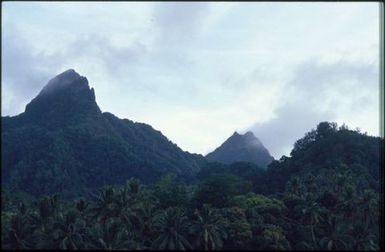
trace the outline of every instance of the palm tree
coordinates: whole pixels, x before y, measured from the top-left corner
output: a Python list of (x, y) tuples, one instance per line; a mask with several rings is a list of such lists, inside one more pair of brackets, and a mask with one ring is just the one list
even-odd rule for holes
[(81, 220), (79, 220), (75, 211), (70, 211), (66, 214), (65, 218), (61, 218), (56, 224), (55, 222), (53, 236), (56, 242), (59, 243), (59, 249), (78, 249), (84, 247), (85, 223)]
[(363, 213), (364, 221), (364, 222), (367, 227), (371, 224), (377, 223), (378, 222), (379, 208), (379, 200), (377, 199), (377, 195), (371, 190), (365, 190), (363, 195), (359, 203), (361, 212)]
[(18, 211), (23, 217), (27, 212), (27, 208), (25, 204), (23, 203), (25, 202), (20, 202), (18, 205)]
[(195, 210), (195, 215), (197, 219), (193, 223), (190, 229), (193, 234), (197, 235), (197, 241), (196, 243), (199, 248), (203, 242), (204, 251), (209, 250), (221, 249), (223, 245), (223, 238), (226, 238), (226, 234), (223, 228), (224, 220), (222, 216), (206, 204), (204, 204), (201, 211)]
[(344, 189), (343, 197), (337, 206), (337, 210), (341, 213), (342, 213), (345, 218), (350, 219), (352, 218), (355, 211), (357, 207), (357, 204), (355, 194), (355, 190), (354, 186), (350, 185), (346, 185), (346, 187)]
[(352, 238), (353, 242), (352, 243), (352, 249), (355, 250), (379, 250), (378, 241), (375, 235), (371, 233), (370, 229), (368, 227), (365, 223), (354, 223), (352, 227), (349, 232), (349, 233)]
[(87, 209), (89, 204), (85, 201), (86, 200), (81, 199), (76, 203), (76, 208), (80, 213), (83, 216), (85, 213)]
[(288, 183), (287, 191), (292, 194), (297, 196), (301, 198), (303, 197), (303, 186), (302, 182), (299, 177), (295, 176), (296, 177), (292, 177)]
[(4, 243), (4, 248), (11, 249), (28, 249), (33, 248), (33, 245), (31, 241), (31, 235), (33, 231), (33, 227), (29, 224), (28, 220), (25, 216), (19, 215), (17, 215), (12, 217), (9, 231), (5, 234)]
[(327, 221), (325, 221), (326, 226), (324, 226), (324, 230), (325, 234), (323, 236), (320, 240), (319, 245), (320, 243), (320, 248), (324, 250), (344, 250), (351, 249), (349, 246), (351, 245), (353, 241), (351, 236), (347, 235), (345, 229), (346, 229), (344, 224), (343, 226), (338, 220), (337, 216), (333, 215), (327, 215)]
[(58, 198), (57, 194), (53, 196), (47, 196), (41, 199), (38, 203), (38, 207), (37, 211), (32, 212), (29, 216), (31, 225), (34, 231), (33, 235), (36, 248), (50, 248), (54, 247), (54, 244), (52, 236), (53, 231), (54, 227), (53, 226), (55, 222), (62, 217)]
[(146, 199), (142, 200), (138, 206), (137, 212), (136, 213), (138, 216), (138, 220), (140, 220), (139, 224), (135, 226), (135, 236), (139, 243), (142, 247), (144, 249), (150, 248), (154, 236), (153, 223), (156, 210), (156, 204), (150, 200), (146, 198)]
[(91, 210), (89, 210), (92, 215), (92, 217), (102, 221), (104, 225), (108, 219), (117, 216), (119, 211), (120, 211), (116, 204), (116, 192), (114, 188), (110, 186), (108, 186), (100, 191), (98, 195), (92, 195), (92, 197), (94, 201), (94, 206), (89, 209)]
[(185, 236), (189, 228), (186, 215), (182, 209), (178, 207), (173, 207), (157, 214), (154, 218), (153, 227), (156, 229), (158, 236), (151, 246), (156, 249), (182, 250), (191, 249), (191, 246)]
[(351, 172), (347, 169), (346, 165), (341, 166), (343, 167), (337, 168), (337, 169), (341, 171), (335, 176), (334, 177), (334, 191), (338, 193), (337, 194), (341, 195), (346, 187), (347, 186), (351, 183), (352, 179), (352, 177)]
[(313, 242), (314, 248), (317, 248), (317, 244), (315, 236), (315, 230), (314, 232), (315, 227), (323, 217), (321, 217), (322, 211), (317, 202), (309, 202), (309, 204), (302, 209), (302, 213), (304, 214), (304, 218), (307, 219), (310, 223), (311, 234)]
[(311, 174), (307, 176), (305, 181), (306, 189), (308, 194), (315, 194), (317, 190), (316, 177), (313, 175)]
[(126, 186), (131, 196), (132, 195), (136, 195), (140, 192), (141, 184), (140, 186), (140, 181), (138, 179), (134, 178), (131, 178), (126, 182)]
[(121, 223), (125, 225), (127, 231), (130, 237), (139, 238), (141, 231), (143, 228), (143, 222), (141, 213), (142, 205), (142, 199), (140, 198), (141, 194), (139, 180), (132, 178), (127, 181), (124, 187), (117, 191), (114, 201), (115, 203), (115, 216), (121, 219)]
[(291, 249), (290, 245), (285, 236), (281, 227), (276, 225), (272, 225), (268, 224), (262, 233), (263, 241), (263, 248), (267, 249), (268, 250), (287, 250)]
[(116, 218), (111, 218), (105, 221), (107, 222), (101, 224), (99, 223), (92, 227), (91, 232), (90, 230), (91, 236), (90, 241), (88, 247), (93, 249), (114, 250), (127, 250), (133, 248), (131, 247), (132, 241), (128, 237), (128, 233), (122, 226)]

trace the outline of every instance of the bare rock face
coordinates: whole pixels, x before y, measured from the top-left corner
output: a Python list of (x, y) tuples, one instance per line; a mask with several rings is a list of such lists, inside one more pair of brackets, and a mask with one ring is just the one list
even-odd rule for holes
[(223, 163), (228, 164), (239, 161), (244, 161), (254, 163), (261, 167), (265, 168), (273, 159), (273, 158), (266, 149), (258, 138), (256, 138), (252, 132), (249, 131), (243, 135), (236, 132), (229, 138), (219, 147), (212, 152), (206, 155), (207, 160), (219, 162)]

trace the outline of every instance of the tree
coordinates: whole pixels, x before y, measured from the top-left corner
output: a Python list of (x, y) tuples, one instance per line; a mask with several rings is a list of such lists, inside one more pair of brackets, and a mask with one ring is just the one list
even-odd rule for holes
[(78, 219), (77, 212), (74, 210), (70, 210), (67, 214), (56, 223), (54, 225), (53, 237), (58, 244), (60, 249), (80, 249), (85, 247), (85, 243), (84, 239), (85, 233), (85, 222)]
[(366, 227), (369, 227), (371, 224), (374, 225), (378, 223), (379, 207), (379, 198), (378, 200), (376, 193), (371, 190), (365, 190), (363, 194), (363, 195), (359, 201), (360, 212), (363, 214), (364, 219), (364, 223)]
[(215, 207), (220, 208), (229, 206), (231, 200), (235, 195), (250, 191), (252, 185), (243, 180), (239, 177), (233, 175), (227, 174), (212, 174), (206, 179), (201, 183), (196, 193), (194, 199), (198, 208), (203, 204), (209, 204)]
[(86, 215), (86, 210), (87, 210), (89, 205), (84, 199), (80, 199), (76, 204), (76, 209), (78, 210), (82, 217), (84, 217), (85, 213)]
[(326, 225), (323, 229), (324, 234), (320, 240), (319, 242), (320, 248), (320, 249), (327, 250), (345, 250), (350, 249), (352, 248), (348, 246), (353, 242), (352, 238), (348, 235), (344, 227), (338, 220), (337, 216), (332, 214), (328, 214), (325, 221)]
[(337, 131), (337, 124), (333, 122), (332, 123), (326, 122), (320, 122), (317, 126), (317, 132), (316, 139), (322, 138), (326, 138), (327, 137), (331, 134)]
[(109, 186), (104, 188), (100, 191), (98, 195), (92, 195), (93, 199), (93, 205), (89, 210), (93, 217), (93, 218), (97, 218), (97, 219), (102, 221), (103, 225), (110, 218), (116, 216), (119, 209), (117, 209), (115, 199), (116, 194), (116, 190), (112, 187)]
[(196, 242), (197, 248), (202, 248), (202, 244), (204, 249), (205, 250), (217, 250), (222, 248), (223, 244), (223, 238), (226, 238), (226, 233), (224, 229), (224, 220), (222, 216), (214, 209), (212, 209), (209, 205), (205, 204), (200, 211), (196, 209), (194, 214), (196, 218), (193, 223), (190, 229), (191, 231), (197, 238)]
[(378, 235), (370, 230), (364, 223), (360, 222), (355, 222), (350, 226), (349, 230), (349, 234), (352, 239), (352, 244), (351, 249), (356, 250), (380, 250), (379, 246)]
[(153, 188), (153, 192), (155, 196), (159, 199), (160, 208), (164, 209), (170, 207), (175, 207), (179, 205), (186, 205), (188, 200), (186, 186), (179, 181), (178, 180), (175, 174), (169, 174), (162, 177), (154, 184)]
[(122, 228), (122, 226), (116, 218), (111, 218), (102, 223), (99, 223), (90, 229), (91, 235), (89, 246), (89, 248), (95, 249), (110, 250), (121, 250), (121, 249), (125, 250), (132, 249), (132, 241), (128, 235), (128, 232)]
[(229, 208), (222, 208), (220, 212), (226, 220), (224, 225), (224, 229), (225, 229), (227, 233), (227, 237), (224, 241), (224, 247), (227, 249), (245, 249), (249, 248), (249, 245), (252, 239), (252, 233), (251, 226), (246, 217), (245, 211), (239, 207), (231, 207)]
[(316, 226), (319, 222), (322, 217), (321, 216), (322, 211), (317, 202), (310, 202), (303, 208), (302, 212), (304, 215), (305, 220), (310, 224), (310, 228), (313, 244), (313, 245), (316, 250), (318, 246), (317, 243), (315, 235), (315, 228)]
[(184, 250), (192, 248), (189, 242), (186, 237), (189, 228), (188, 219), (184, 212), (181, 208), (177, 207), (173, 207), (160, 212), (154, 217), (153, 226), (156, 229), (157, 237), (151, 246), (155, 249)]
[(274, 225), (267, 225), (262, 234), (263, 240), (262, 245), (264, 249), (271, 250), (289, 250), (291, 249), (290, 245), (285, 236), (281, 227)]
[(4, 243), (4, 248), (9, 249), (29, 249), (33, 248), (33, 245), (31, 241), (31, 235), (33, 231), (33, 228), (29, 223), (26, 217), (24, 216), (16, 215), (11, 219), (11, 223), (9, 231), (5, 234)]
[(292, 194), (301, 198), (303, 198), (304, 194), (304, 186), (301, 180), (298, 176), (293, 176), (295, 177), (291, 177), (290, 181), (287, 184), (287, 189), (286, 189), (288, 193)]

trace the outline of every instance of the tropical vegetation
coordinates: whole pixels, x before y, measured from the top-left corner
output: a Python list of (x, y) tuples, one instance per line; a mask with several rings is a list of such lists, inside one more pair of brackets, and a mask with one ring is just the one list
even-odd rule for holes
[(128, 179), (124, 185), (105, 186), (87, 196), (68, 198), (57, 194), (34, 197), (25, 193), (6, 190), (2, 190), (2, 249), (92, 249), (113, 250), (117, 249), (140, 250), (353, 250), (380, 250), (380, 206), (379, 201), (380, 193), (379, 172), (381, 139), (368, 136), (345, 126), (338, 127), (333, 123), (323, 122), (296, 143), (290, 157), (285, 157), (273, 162), (265, 171), (250, 163), (239, 162), (228, 165), (210, 162), (189, 182), (173, 174), (166, 175), (152, 183), (144, 183), (135, 178)]

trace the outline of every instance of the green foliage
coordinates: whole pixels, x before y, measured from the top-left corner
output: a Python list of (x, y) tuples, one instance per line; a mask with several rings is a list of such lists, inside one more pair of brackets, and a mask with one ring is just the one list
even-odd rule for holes
[(281, 193), (285, 191), (286, 182), (295, 176), (305, 177), (309, 175), (317, 177), (317, 183), (323, 187), (338, 186), (334, 181), (335, 174), (344, 170), (351, 175), (359, 190), (370, 189), (379, 191), (380, 146), (382, 141), (381, 138), (368, 136), (355, 131), (350, 130), (345, 127), (337, 128), (335, 124), (323, 122), (318, 125), (317, 130), (313, 130), (305, 135), (305, 137), (297, 141), (291, 153), (291, 157), (282, 157), (281, 160), (273, 162), (266, 171), (266, 176), (260, 180), (253, 183), (257, 184), (267, 180), (270, 186), (266, 188), (266, 194)]
[(193, 220), (192, 224), (190, 228), (191, 232), (197, 237), (196, 243), (196, 247), (200, 249), (209, 250), (215, 250), (222, 249), (223, 245), (223, 239), (227, 238), (227, 234), (225, 230), (226, 225), (226, 221), (217, 209), (213, 209), (208, 205), (204, 205), (200, 211), (196, 209), (194, 213), (196, 220)]
[(195, 192), (194, 199), (197, 206), (201, 206), (203, 204), (210, 204), (214, 207), (224, 207), (229, 206), (231, 198), (234, 196), (251, 190), (251, 184), (237, 176), (229, 174), (213, 174), (201, 182), (199, 189)]
[[(192, 178), (206, 161), (201, 155), (195, 155), (182, 151), (179, 147), (172, 143), (163, 135), (148, 125), (120, 119), (109, 113), (101, 113), (97, 107), (95, 101), (91, 101), (87, 98), (85, 103), (94, 103), (86, 105), (78, 104), (77, 100), (69, 104), (62, 99), (62, 106), (53, 109), (51, 116), (41, 118), (38, 113), (31, 115), (32, 109), (15, 117), (2, 117), (2, 156), (1, 161), (3, 182), (3, 187), (12, 192), (21, 191), (37, 197), (48, 194), (59, 193), (64, 196), (70, 198), (85, 196), (90, 192), (105, 185), (122, 185), (129, 177), (136, 177), (145, 182), (153, 182), (161, 176), (170, 173), (174, 173), (186, 179)], [(34, 109), (40, 108), (46, 110), (44, 106), (33, 105)], [(67, 111), (74, 110), (72, 114)], [(85, 97), (80, 97), (80, 102)]]
[(237, 207), (231, 207), (229, 208), (224, 208), (221, 210), (222, 214), (226, 220), (224, 228), (227, 233), (227, 237), (225, 240), (225, 247), (232, 249), (237, 249), (248, 248), (249, 244), (252, 239), (252, 231), (251, 226), (246, 217), (245, 210), (241, 208)]
[[(215, 164), (208, 165), (192, 183), (188, 184), (176, 175), (169, 174), (152, 183), (142, 184), (138, 179), (132, 178), (120, 184), (102, 187), (92, 195), (73, 199), (64, 198), (57, 194), (34, 198), (25, 193), (13, 194), (5, 189), (2, 198), (2, 249), (37, 249), (166, 250), (360, 250), (380, 250), (380, 232), (378, 225), (380, 216), (379, 181), (375, 176), (374, 167), (378, 156), (374, 152), (377, 140), (343, 128), (337, 129), (336, 125), (323, 123), (297, 143), (291, 157), (284, 157), (270, 165), (268, 169), (260, 173), (248, 163), (235, 163), (230, 166)], [(362, 157), (357, 158), (339, 149), (338, 145)], [(262, 183), (266, 186), (262, 191), (257, 185)], [(330, 153), (330, 149), (337, 151), (337, 155)]]
[(256, 211), (261, 214), (267, 213), (275, 215), (281, 214), (285, 209), (286, 208), (283, 202), (282, 201), (275, 198), (270, 198), (263, 195), (257, 195), (252, 192), (250, 192), (245, 195), (243, 195), (237, 196), (233, 198), (233, 204), (234, 206), (238, 206), (244, 209), (252, 209)]
[(188, 192), (187, 188), (183, 183), (178, 180), (175, 174), (170, 174), (163, 176), (154, 184), (153, 188), (154, 194), (159, 200), (159, 207), (163, 209), (165, 208), (172, 207), (180, 205), (185, 206), (188, 202)]
[(152, 245), (153, 248), (163, 250), (163, 249), (172, 250), (183, 250), (190, 249), (191, 245), (187, 239), (187, 235), (189, 226), (188, 219), (184, 212), (184, 210), (178, 207), (167, 208), (164, 212), (161, 212), (154, 216), (153, 227), (156, 230), (157, 236)]
[(269, 225), (263, 230), (262, 235), (259, 239), (263, 249), (270, 250), (287, 250), (291, 249), (290, 245), (285, 236), (281, 227), (274, 225)]

